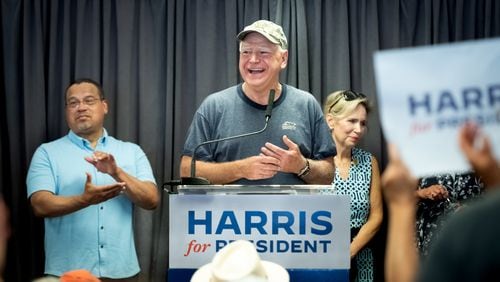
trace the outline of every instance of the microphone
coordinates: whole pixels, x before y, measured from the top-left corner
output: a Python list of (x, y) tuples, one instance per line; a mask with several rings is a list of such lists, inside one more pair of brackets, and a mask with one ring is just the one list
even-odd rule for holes
[(274, 89), (271, 89), (269, 94), (267, 107), (266, 108), (265, 117), (266, 125), (267, 127), (267, 123), (271, 117), (273, 107), (274, 103), (275, 91)]
[(196, 160), (195, 158), (197, 150), (201, 147), (209, 144), (221, 142), (250, 136), (259, 134), (263, 132), (267, 129), (268, 123), (271, 117), (274, 101), (275, 94), (275, 90), (271, 89), (269, 94), (268, 101), (265, 114), (265, 123), (264, 127), (260, 130), (253, 132), (238, 135), (211, 140), (203, 142), (197, 145), (194, 150), (192, 155), (191, 164), (190, 177), (183, 177), (181, 181), (183, 185), (209, 185), (210, 183), (208, 179), (201, 177), (196, 177)]

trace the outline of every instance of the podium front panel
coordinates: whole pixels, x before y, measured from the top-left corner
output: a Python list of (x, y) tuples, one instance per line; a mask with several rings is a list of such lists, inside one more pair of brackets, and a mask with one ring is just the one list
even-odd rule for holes
[(289, 187), (267, 190), (262, 187), (253, 188), (236, 189), (231, 188), (225, 190), (207, 189), (208, 193), (196, 193), (204, 190), (192, 189), (188, 193), (170, 196), (169, 276), (174, 281), (190, 281), (172, 277), (176, 273), (190, 273), (205, 264), (210, 263), (216, 252), (232, 241), (242, 239), (253, 242), (261, 259), (277, 263), (288, 269), (290, 273), (297, 270), (312, 271), (320, 271), (344, 277), (348, 272), (350, 260), (349, 196), (321, 195), (303, 188), (299, 194)]

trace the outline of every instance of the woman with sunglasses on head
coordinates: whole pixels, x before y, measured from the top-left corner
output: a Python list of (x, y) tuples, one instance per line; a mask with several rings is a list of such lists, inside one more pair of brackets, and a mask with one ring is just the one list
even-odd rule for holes
[(367, 115), (370, 110), (369, 102), (364, 94), (348, 90), (341, 90), (333, 93), (328, 96), (324, 105), (324, 114), (337, 149), (337, 154), (334, 158), (335, 168), (334, 180), (331, 189), (321, 191), (326, 194), (350, 195), (351, 201), (350, 221), (351, 233), (350, 254), (351, 258), (350, 281), (373, 281), (374, 277), (373, 256), (371, 249), (367, 247), (370, 241), (379, 229), (383, 217), (382, 196), (380, 186), (380, 172), (376, 158), (368, 152), (356, 146), (367, 130)]

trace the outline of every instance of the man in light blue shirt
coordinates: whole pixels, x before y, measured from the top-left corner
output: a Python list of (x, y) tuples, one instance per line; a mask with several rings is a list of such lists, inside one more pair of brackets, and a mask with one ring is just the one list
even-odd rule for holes
[(160, 199), (150, 164), (145, 154), (138, 145), (116, 139), (108, 135), (103, 126), (105, 116), (108, 112), (108, 106), (103, 94), (101, 86), (96, 82), (89, 79), (82, 79), (74, 82), (67, 89), (65, 94), (66, 106), (66, 118), (70, 131), (67, 135), (57, 140), (41, 145), (36, 151), (32, 159), (27, 178), (28, 195), (36, 215), (45, 218), (45, 274), (60, 276), (65, 272), (77, 269), (86, 269), (101, 278), (124, 279), (136, 276), (140, 269), (138, 263), (134, 240), (132, 221), (134, 204), (144, 209), (155, 209)]

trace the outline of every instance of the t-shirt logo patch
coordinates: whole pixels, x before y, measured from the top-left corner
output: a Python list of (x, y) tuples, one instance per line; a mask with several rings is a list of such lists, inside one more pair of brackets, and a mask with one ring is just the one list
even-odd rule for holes
[(285, 130), (296, 130), (296, 123), (288, 121), (285, 121), (282, 125), (282, 129)]

